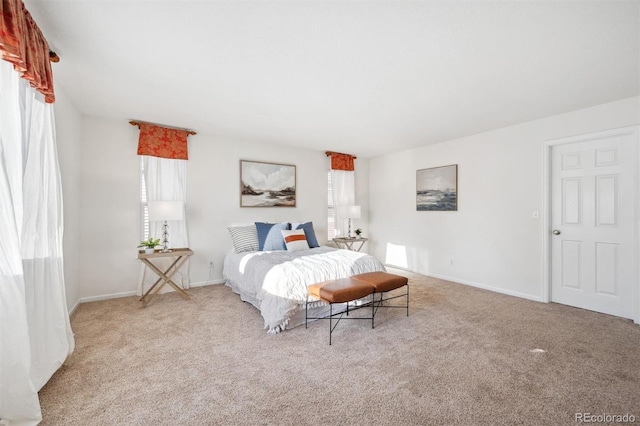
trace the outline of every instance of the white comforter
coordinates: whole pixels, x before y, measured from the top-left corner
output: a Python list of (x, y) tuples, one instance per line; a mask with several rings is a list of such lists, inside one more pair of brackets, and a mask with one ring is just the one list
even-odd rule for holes
[(271, 334), (285, 329), (289, 319), (306, 301), (308, 285), (325, 281), (373, 271), (385, 271), (383, 264), (372, 256), (363, 253), (327, 247), (319, 247), (308, 250), (292, 252), (286, 251), (266, 251), (242, 253), (230, 253), (225, 257), (223, 274), (227, 284), (236, 292), (254, 299), (265, 321), (265, 326)]

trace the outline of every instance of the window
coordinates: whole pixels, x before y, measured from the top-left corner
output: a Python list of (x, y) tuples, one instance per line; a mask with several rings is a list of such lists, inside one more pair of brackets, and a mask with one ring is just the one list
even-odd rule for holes
[(330, 242), (335, 236), (335, 219), (333, 201), (333, 196), (331, 180), (331, 171), (328, 171), (328, 214), (327, 233), (328, 231), (327, 237)]
[[(140, 206), (139, 214), (140, 220), (139, 231), (141, 239), (156, 238), (162, 233), (162, 222), (150, 220), (148, 204), (153, 201), (181, 201), (186, 204), (186, 160), (170, 159), (141, 155), (139, 169)], [(188, 247), (188, 239), (186, 231), (186, 219), (168, 225), (172, 226), (172, 236), (171, 243), (178, 247)]]
[(140, 224), (141, 226), (140, 230), (141, 240), (147, 240), (149, 237), (149, 219), (148, 204), (145, 177), (145, 172), (144, 165), (143, 156), (139, 156), (140, 162)]

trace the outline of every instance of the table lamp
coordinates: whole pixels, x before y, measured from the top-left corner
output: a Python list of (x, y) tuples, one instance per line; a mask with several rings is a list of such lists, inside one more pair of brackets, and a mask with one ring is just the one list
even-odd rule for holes
[(361, 206), (353, 205), (346, 207), (346, 215), (348, 218), (348, 233), (347, 237), (352, 239), (351, 230), (351, 220), (353, 219), (357, 219), (361, 218)]
[(163, 236), (162, 240), (163, 248), (161, 251), (165, 253), (171, 251), (168, 246), (169, 245), (168, 224), (169, 220), (184, 220), (184, 205), (182, 201), (149, 201), (148, 203), (149, 221), (163, 221)]

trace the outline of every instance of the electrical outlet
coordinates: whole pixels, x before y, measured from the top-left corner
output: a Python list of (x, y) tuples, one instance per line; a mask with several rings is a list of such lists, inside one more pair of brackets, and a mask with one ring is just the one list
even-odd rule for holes
[(453, 266), (454, 264), (454, 259), (450, 259), (450, 266)]

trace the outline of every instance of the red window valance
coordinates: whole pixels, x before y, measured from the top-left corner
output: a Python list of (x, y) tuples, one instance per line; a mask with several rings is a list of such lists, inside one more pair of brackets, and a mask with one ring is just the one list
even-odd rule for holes
[(33, 88), (43, 94), (47, 103), (55, 102), (53, 78), (49, 56), (50, 50), (47, 42), (34, 20), (23, 4), (22, 0), (2, 0), (0, 4), (1, 15), (0, 20), (0, 49), (3, 59), (13, 64), (14, 68), (24, 79), (28, 80)]
[(130, 124), (137, 125), (140, 129), (139, 141), (137, 154), (173, 159), (179, 159), (188, 160), (187, 137), (191, 134), (196, 134), (192, 131), (165, 127), (148, 123), (134, 122)]
[(331, 157), (331, 169), (335, 170), (354, 171), (354, 161), (356, 157), (351, 155), (327, 151), (326, 155)]

